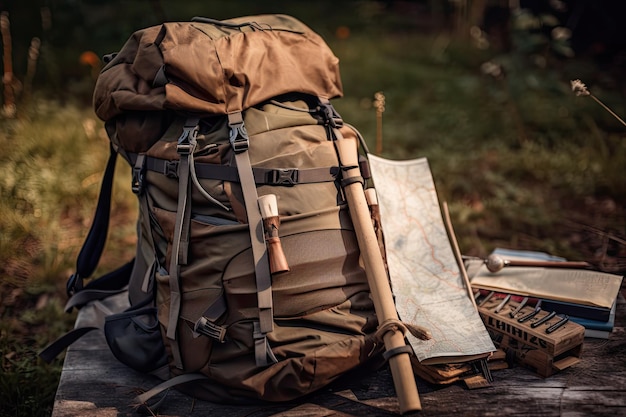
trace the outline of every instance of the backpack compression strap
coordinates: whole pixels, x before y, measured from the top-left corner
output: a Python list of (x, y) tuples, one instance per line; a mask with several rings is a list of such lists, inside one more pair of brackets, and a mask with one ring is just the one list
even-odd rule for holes
[(228, 114), (230, 130), (230, 142), (233, 149), (242, 189), (249, 227), (252, 251), (255, 269), (259, 322), (254, 324), (255, 358), (257, 366), (267, 366), (270, 362), (274, 363), (278, 362), (271, 350), (266, 335), (273, 331), (273, 312), (271, 278), (269, 263), (257, 193), (250, 159), (248, 154), (249, 140), (241, 112)]
[(190, 165), (193, 161), (193, 154), (196, 144), (196, 137), (199, 118), (189, 118), (185, 123), (182, 134), (178, 140), (177, 149), (181, 163), (178, 168), (179, 185), (177, 210), (169, 269), (170, 299), (170, 307), (167, 331), (166, 335), (169, 340), (176, 368), (183, 369), (182, 359), (177, 338), (177, 327), (181, 307), (180, 266), (187, 263), (189, 241), (191, 210), (191, 198)]
[[(290, 186), (301, 184), (328, 182), (332, 182), (336, 181), (339, 173), (339, 166), (331, 167), (307, 168), (275, 168), (253, 167), (252, 169), (254, 180), (257, 185)], [(195, 163), (195, 171), (197, 178), (236, 182), (240, 181), (237, 167), (205, 163)], [(170, 178), (177, 178), (178, 174), (178, 167), (180, 162), (175, 160), (171, 161), (141, 154), (141, 155), (130, 153), (126, 154), (133, 165), (143, 157), (143, 167), (148, 170), (164, 175)]]

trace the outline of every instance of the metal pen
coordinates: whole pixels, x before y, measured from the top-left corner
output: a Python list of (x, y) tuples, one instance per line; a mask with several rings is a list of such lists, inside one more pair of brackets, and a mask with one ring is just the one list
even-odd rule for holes
[(549, 334), (555, 331), (564, 325), (569, 321), (569, 316), (565, 315), (557, 322), (551, 326), (547, 328), (545, 332)]
[(508, 294), (502, 301), (494, 310), (495, 313), (499, 313), (502, 308), (509, 302), (511, 298), (511, 294)]
[(521, 300), (519, 304), (515, 309), (508, 313), (511, 318), (514, 318), (517, 313), (525, 306), (529, 299), (528, 295)]
[(553, 311), (552, 312), (543, 317), (537, 321), (531, 324), (531, 328), (535, 328), (541, 325), (546, 322), (552, 318), (557, 314), (555, 313), (557, 312)]
[(522, 323), (527, 321), (536, 315), (541, 311), (541, 300), (539, 300), (536, 305), (534, 311), (533, 311), (522, 317), (517, 320), (519, 321), (517, 322)]

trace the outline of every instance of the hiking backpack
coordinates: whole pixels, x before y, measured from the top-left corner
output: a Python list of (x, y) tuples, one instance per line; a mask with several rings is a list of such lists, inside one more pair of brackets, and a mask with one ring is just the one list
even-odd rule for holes
[[(104, 332), (112, 352), (122, 362), (142, 372), (155, 374), (198, 398), (217, 402), (282, 401), (294, 399), (322, 388), (340, 376), (364, 364), (378, 363), (383, 345), (376, 333), (378, 325), (353, 226), (341, 187), (342, 169), (333, 142), (341, 137), (361, 138), (356, 130), (345, 124), (329, 102), (343, 94), (337, 60), (323, 40), (298, 20), (284, 15), (264, 15), (219, 21), (202, 18), (151, 27), (134, 33), (117, 55), (110, 56), (97, 81), (94, 96), (95, 113), (102, 119), (112, 144), (93, 225), (78, 256), (76, 272), (68, 281), (68, 309), (79, 308), (127, 289), (130, 308), (105, 317)], [(117, 154), (122, 156), (132, 167), (132, 188), (139, 201), (138, 240), (135, 260), (104, 276), (84, 283), (95, 271), (107, 235), (112, 178)], [(78, 328), (41, 354), (48, 360), (91, 328)], [(366, 161), (361, 161), (362, 175), (367, 178)]]

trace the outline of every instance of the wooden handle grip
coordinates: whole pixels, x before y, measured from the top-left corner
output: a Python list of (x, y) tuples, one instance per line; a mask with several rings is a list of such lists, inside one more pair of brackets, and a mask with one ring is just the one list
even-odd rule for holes
[(278, 237), (271, 237), (266, 239), (266, 242), (268, 249), (270, 268), (272, 274), (276, 274), (286, 272), (288, 272), (290, 269), (283, 251), (282, 245)]
[(270, 194), (259, 197), (258, 201), (262, 216), (266, 243), (267, 247), (271, 273), (276, 274), (286, 272), (290, 270), (279, 237), (279, 232), (280, 219), (278, 213), (277, 200), (275, 194)]

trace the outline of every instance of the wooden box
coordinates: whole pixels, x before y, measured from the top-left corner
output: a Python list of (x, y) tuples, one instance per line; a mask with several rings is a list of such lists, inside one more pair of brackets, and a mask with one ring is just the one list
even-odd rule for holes
[(550, 312), (541, 310), (533, 317), (523, 323), (519, 323), (519, 318), (524, 317), (536, 309), (532, 306), (525, 306), (512, 317), (508, 314), (516, 309), (519, 303), (513, 302), (508, 303), (497, 312), (496, 311), (502, 300), (497, 298), (493, 298), (478, 307), (479, 313), (488, 330), (517, 341), (526, 346), (542, 352), (552, 358), (558, 357), (562, 354), (574, 350), (583, 343), (585, 328), (579, 324), (569, 321), (551, 332), (546, 331), (563, 318), (557, 315), (534, 328), (533, 324), (547, 316)]
[(543, 377), (548, 377), (559, 371), (560, 371), (580, 362), (580, 358), (582, 353), (582, 343), (576, 346), (559, 354), (558, 356), (552, 356), (541, 350), (512, 338), (504, 335), (498, 344), (500, 349), (504, 350), (509, 358), (514, 359), (518, 363), (533, 370), (539, 375)]
[(544, 318), (549, 317), (550, 312), (543, 310), (539, 310), (530, 318), (522, 322), (518, 320), (536, 311), (534, 306), (526, 306), (518, 310), (519, 303), (513, 301), (502, 305), (502, 297), (494, 297), (479, 305), (479, 313), (497, 347), (506, 352), (507, 360), (516, 362), (533, 370), (542, 377), (547, 377), (579, 362), (582, 352), (585, 328), (579, 324), (569, 321), (550, 331), (547, 330), (564, 318), (556, 315), (540, 324)]

